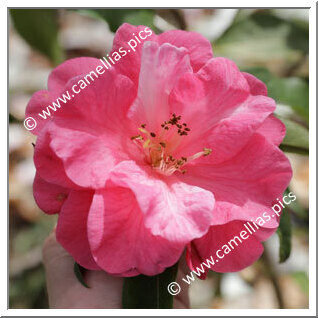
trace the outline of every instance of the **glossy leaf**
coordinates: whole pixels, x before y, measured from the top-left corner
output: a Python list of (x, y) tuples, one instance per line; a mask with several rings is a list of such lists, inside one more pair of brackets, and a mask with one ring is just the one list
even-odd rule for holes
[(89, 287), (85, 282), (83, 276), (83, 272), (85, 269), (79, 265), (79, 264), (75, 262), (74, 265), (74, 273), (76, 277), (81, 284), (82, 285), (87, 288), (89, 288)]
[(282, 213), (278, 230), (277, 231), (277, 235), (278, 233), (280, 243), (279, 254), (280, 263), (284, 262), (289, 258), (291, 250), (291, 236), (292, 230), (291, 223), (291, 219), (287, 209), (284, 209)]
[(150, 276), (140, 275), (135, 277), (125, 278), (124, 282), (122, 300), (123, 308), (138, 309), (168, 309), (173, 308), (173, 296), (168, 292), (167, 288), (169, 284), (175, 280), (177, 273), (178, 263), (173, 266), (167, 269), (162, 273), (158, 275), (154, 276)]
[(51, 9), (11, 9), (10, 12), (15, 28), (28, 44), (36, 50), (47, 56), (54, 64), (58, 64), (63, 61), (63, 52), (58, 41), (58, 31), (57, 10)]

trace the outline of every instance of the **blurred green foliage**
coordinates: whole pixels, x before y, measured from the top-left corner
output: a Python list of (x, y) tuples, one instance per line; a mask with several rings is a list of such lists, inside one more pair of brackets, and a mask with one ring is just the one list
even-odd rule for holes
[(80, 12), (104, 19), (107, 23), (111, 31), (114, 32), (124, 23), (128, 23), (134, 25), (144, 25), (149, 27), (155, 29), (153, 21), (154, 19), (155, 11), (150, 9), (86, 9), (84, 10), (79, 10)]
[(309, 154), (309, 134), (308, 129), (301, 125), (295, 121), (285, 118), (278, 116), (283, 122), (286, 128), (286, 134), (284, 139), (280, 147), (283, 151), (290, 152), (307, 155)]
[(268, 91), (268, 95), (274, 99), (277, 103), (284, 104), (289, 106), (297, 113), (308, 123), (309, 121), (309, 88), (308, 81), (304, 79), (297, 77), (288, 77), (280, 78), (274, 75), (268, 70), (264, 68), (247, 68), (246, 71), (252, 74), (261, 80), (266, 84)]
[(50, 9), (11, 9), (10, 12), (12, 18), (16, 29), (25, 40), (35, 49), (47, 56), (56, 65), (63, 61), (63, 52), (58, 40), (58, 33), (59, 31), (57, 17), (58, 10)]
[[(12, 308), (47, 308), (48, 306), (45, 283), (45, 276), (44, 269), (41, 262), (35, 262), (32, 268), (28, 266), (29, 260), (24, 257), (29, 253), (37, 249), (40, 250), (45, 239), (52, 230), (53, 227), (56, 222), (56, 216), (48, 217), (43, 214), (36, 222), (29, 224), (14, 225), (12, 220), (13, 216), (10, 214), (10, 259), (9, 264), (10, 270), (9, 307)], [(13, 272), (12, 273), (13, 259), (15, 259), (15, 264), (18, 264), (20, 269)]]
[(306, 272), (296, 272), (292, 274), (292, 277), (295, 279), (302, 289), (305, 294), (309, 295), (309, 280), (308, 276)]
[(242, 9), (230, 27), (214, 44), (214, 52), (219, 56), (225, 56), (236, 61), (242, 66), (266, 66), (270, 60), (279, 63), (283, 62), (291, 65), (297, 62), (304, 54), (308, 53), (309, 45), (309, 32), (303, 26), (299, 26), (297, 23), (280, 18), (272, 14), (270, 10), (264, 10), (258, 11), (248, 16)]

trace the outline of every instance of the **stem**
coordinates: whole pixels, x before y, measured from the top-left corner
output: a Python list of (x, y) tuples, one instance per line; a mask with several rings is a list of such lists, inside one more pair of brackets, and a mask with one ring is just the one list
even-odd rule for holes
[(292, 146), (281, 144), (279, 147), (282, 151), (287, 152), (300, 154), (305, 155), (309, 155), (309, 150), (307, 149), (294, 146)]
[(285, 307), (282, 294), (281, 289), (279, 285), (279, 281), (278, 276), (274, 268), (269, 256), (266, 246), (264, 246), (264, 252), (262, 257), (266, 274), (267, 274), (274, 288), (275, 293), (279, 306), (280, 309), (284, 309)]
[(178, 267), (178, 262), (170, 268), (168, 268), (162, 273), (158, 275), (152, 276), (139, 275), (135, 277), (129, 277), (124, 279), (124, 282), (122, 298), (122, 305), (124, 309), (173, 309), (173, 296), (169, 293), (167, 288), (170, 283), (175, 281), (177, 273)]
[(214, 296), (217, 297), (221, 297), (221, 285), (222, 277), (222, 273), (214, 272), (213, 275), (214, 273), (215, 284), (216, 288), (215, 286), (215, 291)]

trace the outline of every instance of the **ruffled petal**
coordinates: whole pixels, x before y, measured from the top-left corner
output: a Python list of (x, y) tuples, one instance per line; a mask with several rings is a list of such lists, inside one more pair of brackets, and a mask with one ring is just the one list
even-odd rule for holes
[[(109, 146), (112, 142), (111, 137), (106, 134), (95, 135), (87, 129), (83, 130), (85, 127), (83, 123), (81, 127), (77, 125), (66, 128), (54, 124), (50, 126), (50, 135), (51, 139), (50, 146), (56, 156), (62, 160), (67, 177), (74, 183), (80, 187), (97, 189), (104, 187), (107, 179), (110, 172), (117, 163), (126, 158), (121, 151), (113, 152)], [(80, 130), (74, 128), (78, 126)]]
[(276, 106), (274, 100), (268, 97), (260, 95), (254, 96), (250, 94), (248, 83), (240, 71), (232, 61), (222, 58), (215, 58), (210, 61), (196, 74), (184, 74), (177, 83), (170, 95), (169, 100), (171, 107), (171, 112), (178, 114), (182, 114), (182, 118), (188, 125), (191, 130), (186, 138), (183, 139), (178, 148), (178, 152), (186, 157), (192, 154), (200, 151), (204, 148), (208, 148), (212, 149), (213, 155), (201, 159), (203, 162), (220, 163), (228, 160), (239, 152), (245, 145), (270, 114), (274, 111)]
[(135, 196), (131, 189), (120, 187), (110, 182), (105, 190), (97, 191), (95, 195), (90, 209), (88, 221), (88, 237), (94, 259), (103, 270), (114, 275), (126, 276), (135, 276), (139, 274), (150, 275), (155, 275), (162, 272), (166, 268), (177, 262), (185, 246), (184, 244), (177, 243), (169, 241), (160, 236), (153, 235), (150, 230), (145, 227), (144, 220), (144, 215), (140, 208)]
[(249, 86), (246, 80), (233, 61), (223, 58), (213, 58), (206, 63), (197, 74), (184, 74), (177, 83), (171, 94), (170, 99), (172, 111), (182, 115), (187, 122), (197, 122), (195, 127), (199, 127), (205, 122), (203, 129), (207, 129), (236, 110), (240, 105), (249, 95)]
[(158, 35), (158, 43), (161, 45), (165, 43), (169, 43), (177, 47), (184, 47), (189, 51), (191, 64), (194, 72), (197, 72), (207, 61), (213, 57), (212, 47), (209, 41), (204, 37), (200, 34), (195, 32), (190, 32), (179, 30), (171, 30)]
[[(45, 120), (37, 114), (43, 114), (42, 111), (47, 110), (46, 108), (54, 102), (56, 102), (57, 98), (61, 97), (61, 94), (67, 91), (66, 85), (72, 78), (87, 74), (95, 70), (97, 66), (102, 63), (96, 58), (84, 57), (67, 60), (56, 67), (50, 74), (48, 80), (48, 90), (41, 90), (33, 94), (26, 108), (26, 117), (32, 117), (36, 120), (37, 126), (32, 131), (33, 134), (38, 135), (45, 125), (51, 120), (50, 116)], [(54, 111), (50, 109), (50, 113), (54, 114)], [(63, 106), (64, 102), (60, 102), (61, 106)], [(72, 91), (70, 89), (70, 95), (72, 95)]]
[(195, 238), (200, 237), (206, 233), (212, 221), (213, 217), (212, 213), (214, 205), (214, 198), (212, 193), (195, 186), (190, 186), (184, 183), (180, 182), (172, 176), (166, 179), (162, 179), (154, 170), (147, 166), (142, 167), (131, 161), (124, 161), (117, 165), (110, 175), (110, 180), (118, 186), (130, 189), (134, 194), (144, 217), (145, 226), (150, 230), (153, 235), (158, 235), (172, 242), (186, 243)]
[(51, 92), (57, 92), (61, 93), (61, 92), (65, 91), (65, 87), (69, 80), (75, 77), (88, 74), (92, 71), (95, 70), (98, 65), (102, 65), (99, 59), (90, 57), (79, 57), (77, 58), (70, 59), (62, 63), (53, 70), (50, 74), (48, 80), (48, 90)]
[(34, 163), (37, 171), (43, 180), (44, 179), (47, 183), (52, 183), (64, 188), (70, 188), (75, 189), (79, 187), (70, 180), (65, 171), (62, 160), (54, 153), (50, 146), (51, 139), (49, 131), (46, 128), (37, 139), (34, 151)]
[(268, 229), (275, 229), (278, 225), (278, 219), (271, 208), (277, 201), (287, 187), (292, 176), (292, 172), (290, 164), (287, 158), (281, 150), (269, 142), (261, 135), (255, 134), (239, 154), (228, 161), (218, 165), (204, 164), (199, 164), (187, 167), (187, 174), (180, 176), (180, 180), (195, 185), (210, 191), (214, 194), (216, 202), (213, 212), (214, 217), (212, 221), (212, 225), (223, 225), (235, 220), (248, 221), (254, 221), (258, 222), (257, 218), (262, 216), (265, 211), (269, 214), (270, 219), (261, 226)]
[[(152, 41), (156, 42), (157, 38), (156, 34), (149, 28), (143, 25), (137, 26), (132, 25), (125, 23), (120, 26), (116, 32), (113, 42), (113, 47), (110, 56), (113, 56), (114, 52), (122, 52), (126, 51), (126, 54), (122, 53), (121, 58), (114, 66), (120, 73), (128, 77), (138, 86), (138, 81), (141, 63), (142, 50), (143, 46), (146, 41)], [(135, 35), (140, 37), (140, 33), (143, 38), (143, 42), (139, 43), (135, 40), (134, 35)], [(134, 46), (134, 49), (130, 48)]]
[[(199, 278), (205, 278), (206, 275), (209, 269), (213, 271), (225, 273), (226, 272), (234, 272), (239, 271), (249, 266), (259, 259), (263, 252), (263, 247), (259, 240), (244, 227), (244, 223), (239, 221), (235, 221), (224, 225), (218, 226), (212, 226), (206, 235), (199, 239), (194, 240), (187, 248), (187, 263), (191, 270), (197, 270), (197, 267), (207, 271)], [(210, 263), (213, 259), (214, 265)], [(203, 262), (208, 265), (209, 266), (204, 265)]]
[(54, 214), (59, 213), (69, 193), (69, 189), (50, 183), (46, 182), (45, 180), (40, 177), (39, 173), (36, 173), (33, 185), (33, 192), (35, 200), (37, 204), (45, 213), (50, 214)]
[[(127, 112), (135, 96), (135, 91), (129, 79), (110, 70), (85, 89), (65, 106), (57, 111), (53, 119), (48, 123), (44, 133), (45, 137), (39, 136), (45, 143), (45, 147), (49, 147), (53, 155), (44, 154), (42, 146), (38, 149), (40, 154), (36, 157), (40, 167), (52, 158), (58, 157), (58, 164), (62, 163), (63, 170), (70, 180), (79, 187), (100, 188), (104, 186), (110, 170), (120, 161), (128, 158), (130, 154), (135, 154), (137, 149), (130, 139), (135, 132), (130, 130), (131, 121), (127, 118)], [(65, 87), (72, 87), (80, 78), (73, 78)], [(53, 171), (43, 173), (52, 175)], [(122, 89), (125, 89), (125, 94), (122, 94)]]
[(267, 96), (267, 88), (265, 84), (260, 80), (251, 74), (243, 72), (242, 72), (249, 85), (251, 94), (254, 95), (262, 95)]
[(42, 130), (49, 121), (49, 119), (47, 120), (41, 118), (38, 114), (42, 114), (42, 111), (45, 110), (48, 105), (49, 105), (59, 97), (57, 92), (50, 92), (46, 90), (40, 90), (33, 94), (26, 108), (25, 115), (26, 118), (31, 117), (36, 121), (36, 126), (31, 132), (35, 135), (39, 135)]
[(66, 126), (73, 121), (85, 121), (85, 125), (93, 130), (103, 129), (108, 131), (109, 134), (115, 135), (123, 131), (130, 124), (127, 115), (128, 110), (136, 96), (137, 91), (130, 79), (122, 75), (116, 73), (115, 69), (105, 70), (105, 74), (99, 75), (95, 72), (96, 76), (92, 74), (91, 77), (78, 76), (73, 78), (66, 84), (65, 88), (72, 93), (72, 88), (76, 85), (75, 89), (80, 92), (64, 105), (61, 103), (61, 108), (54, 113), (54, 121), (58, 121), (60, 125)]
[[(192, 68), (196, 72), (210, 59), (213, 57), (212, 48), (210, 42), (197, 32), (188, 32), (180, 30), (173, 30), (162, 33), (158, 36), (149, 28), (145, 26), (134, 26), (124, 22), (116, 32), (113, 43), (113, 49), (110, 55), (111, 57), (116, 51), (120, 53), (121, 57), (115, 65), (114, 67), (122, 74), (126, 75), (128, 77), (138, 86), (138, 81), (141, 64), (142, 50), (145, 43), (149, 41), (157, 43), (160, 45), (167, 43), (179, 48), (185, 48), (188, 50), (190, 57), (190, 63)], [(136, 36), (140, 39), (140, 43), (133, 37)], [(134, 49), (131, 48), (128, 44), (130, 41)], [(125, 49), (126, 54), (122, 53)]]
[(262, 135), (271, 143), (275, 145), (280, 145), (284, 138), (286, 133), (286, 128), (282, 121), (277, 118), (272, 114), (272, 115), (268, 116), (259, 128), (258, 127), (257, 133), (261, 134)]
[(87, 236), (87, 219), (88, 213), (93, 197), (93, 192), (87, 191), (71, 191), (65, 203), (64, 204), (60, 213), (56, 230), (56, 236), (59, 243), (67, 250), (77, 263), (86, 268), (92, 270), (96, 270), (100, 269), (93, 259), (90, 249)]
[(189, 59), (188, 51), (183, 48), (179, 49), (169, 44), (164, 44), (160, 46), (156, 43), (152, 42), (148, 42), (144, 44), (137, 98), (131, 109), (129, 115), (138, 125), (145, 124), (153, 131), (157, 131), (161, 128), (160, 125), (171, 117), (168, 101), (169, 94), (179, 77), (183, 74), (188, 72), (192, 72)]

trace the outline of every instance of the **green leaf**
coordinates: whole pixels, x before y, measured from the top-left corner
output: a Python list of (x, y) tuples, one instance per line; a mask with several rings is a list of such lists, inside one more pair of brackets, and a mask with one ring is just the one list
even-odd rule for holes
[(133, 309), (169, 309), (173, 308), (173, 296), (169, 293), (167, 288), (169, 284), (175, 280), (177, 273), (178, 267), (178, 263), (173, 266), (167, 269), (162, 273), (158, 275), (154, 276), (150, 276), (140, 275), (135, 277), (125, 278), (124, 282), (122, 300), (123, 308), (126, 309), (128, 308)]
[(53, 9), (11, 9), (10, 13), (14, 23), (15, 28), (20, 35), (24, 38), (31, 47), (45, 55), (55, 64), (57, 64), (63, 61), (63, 52), (58, 41), (58, 33), (57, 10)]
[(98, 16), (103, 19), (108, 23), (109, 27), (112, 32), (116, 32), (119, 26), (124, 23), (129, 23), (133, 25), (144, 25), (149, 27), (155, 29), (153, 22), (154, 16), (154, 10), (148, 9), (87, 9), (83, 10), (79, 11), (93, 16)]
[(286, 134), (284, 139), (280, 147), (283, 151), (296, 153), (308, 155), (309, 153), (309, 133), (307, 129), (301, 125), (291, 120), (284, 118), (280, 116), (277, 116), (284, 124), (286, 128)]
[(291, 225), (291, 218), (286, 208), (282, 213), (280, 220), (279, 229), (278, 227), (277, 233), (279, 237), (280, 245), (279, 253), (280, 263), (284, 262), (289, 258), (291, 250), (291, 234), (292, 230)]
[(309, 119), (309, 85), (307, 81), (303, 79), (295, 77), (283, 78), (279, 78), (275, 76), (266, 69), (264, 68), (248, 68), (243, 70), (252, 74), (261, 80), (265, 83), (268, 89), (268, 95), (274, 99), (278, 103), (284, 104), (289, 106), (308, 123)]
[(298, 63), (309, 51), (309, 32), (292, 21), (288, 21), (273, 15), (270, 10), (262, 10), (252, 14), (243, 18), (237, 18), (229, 29), (213, 44), (213, 49), (216, 56), (224, 56), (234, 60), (240, 67), (265, 66), (270, 66), (275, 70), (286, 71)]
[(85, 287), (88, 288), (90, 287), (85, 283), (83, 276), (83, 273), (85, 269), (77, 263), (75, 261), (74, 266), (74, 273), (79, 282)]

